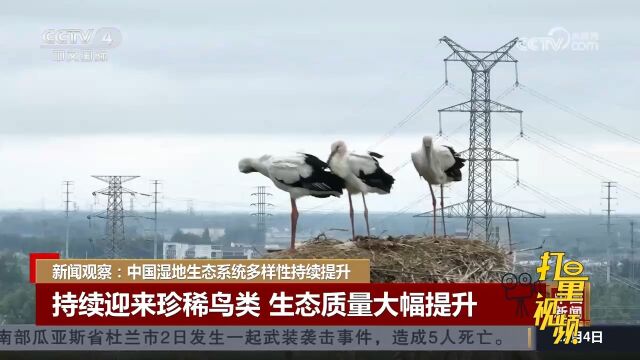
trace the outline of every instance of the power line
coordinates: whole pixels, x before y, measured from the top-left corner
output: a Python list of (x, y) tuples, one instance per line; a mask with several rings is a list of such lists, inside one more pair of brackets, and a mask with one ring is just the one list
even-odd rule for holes
[(390, 171), (388, 172), (391, 174), (395, 174), (412, 162), (410, 158), (409, 160), (407, 160), (402, 163), (394, 168)]
[(497, 102), (498, 101), (502, 99), (510, 94), (519, 86), (519, 82), (515, 82), (515, 83), (504, 91), (499, 95), (496, 98)]
[(167, 201), (179, 202), (183, 202), (187, 204), (187, 212), (190, 204), (193, 206), (198, 205), (204, 205), (227, 206), (234, 206), (240, 208), (246, 206), (246, 203), (227, 201), (213, 201), (196, 199), (192, 198), (172, 197), (164, 196), (161, 198)]
[[(549, 153), (553, 156), (562, 160), (574, 167), (591, 176), (601, 181), (606, 181), (609, 179), (605, 177), (587, 167), (572, 159), (558, 152), (546, 145), (534, 139), (529, 136), (525, 136), (525, 139), (529, 141), (532, 144), (545, 151)], [(636, 191), (629, 187), (625, 185), (618, 183), (617, 187), (621, 189), (625, 192), (635, 197), (640, 198), (640, 192)]]
[(452, 140), (451, 137), (461, 130), (465, 128), (467, 125), (467, 121), (463, 122), (452, 131), (445, 134), (443, 134), (441, 123), (440, 121), (439, 125), (439, 136), (447, 140)]
[(561, 159), (589, 175), (590, 175), (600, 180), (606, 180), (606, 178), (594, 171), (574, 160), (556, 151), (552, 148), (538, 141), (527, 135), (525, 135), (525, 138), (528, 142), (549, 153), (553, 156)]
[[(564, 141), (529, 124), (523, 126), (525, 127), (528, 133), (533, 133), (551, 142), (586, 158), (612, 168), (629, 175), (636, 177), (640, 177), (640, 172), (627, 166), (621, 164), (593, 153)], [(572, 165), (589, 174), (601, 180), (606, 179), (593, 171), (568, 158), (557, 155), (559, 157)], [(622, 190), (640, 199), (640, 192), (637, 191), (625, 185), (619, 184), (618, 187)], [(513, 122), (518, 121), (507, 114), (501, 114), (509, 121)], [(555, 156), (558, 153), (547, 146), (547, 150)], [(526, 137), (530, 141), (534, 140), (530, 137)], [(520, 123), (521, 128), (523, 127), (522, 121)]]
[[(596, 161), (635, 176), (634, 172), (640, 174), (639, 172), (580, 148), (563, 141), (529, 124), (523, 125), (521, 118), (519, 124), (521, 131), (520, 137), (524, 138), (532, 144), (575, 167), (580, 170), (600, 180), (607, 180), (605, 178), (594, 171), (571, 159), (566, 156), (559, 153), (546, 145), (535, 140), (531, 136), (525, 135), (522, 131), (523, 128), (527, 129), (527, 133), (531, 132), (541, 137), (567, 149), (592, 160)], [(619, 184), (619, 188), (632, 195), (640, 198), (640, 193), (626, 186)], [(510, 121), (515, 123), (519, 119), (515, 119), (507, 113), (499, 113), (505, 118)], [(469, 95), (459, 89), (453, 84), (449, 83), (450, 88), (463, 95), (467, 96)], [(582, 213), (585, 212), (569, 204), (571, 206), (567, 209), (577, 209)], [(506, 145), (509, 146), (513, 143), (511, 142)], [(531, 187), (530, 183), (527, 187)]]
[(426, 194), (411, 202), (395, 212), (386, 216), (379, 220), (384, 223), (384, 222), (389, 219), (396, 216), (406, 213), (408, 211), (414, 206), (418, 204), (430, 196), (429, 194)]
[(626, 139), (635, 143), (640, 144), (640, 138), (618, 129), (612, 126), (587, 116), (568, 106), (561, 103), (556, 100), (520, 83), (519, 87), (526, 92), (535, 97), (577, 118), (600, 128), (610, 133)]
[(387, 140), (397, 131), (401, 128), (408, 122), (412, 119), (434, 99), (447, 85), (446, 81), (437, 88), (415, 108), (407, 115), (397, 123), (389, 130), (376, 142), (368, 148), (370, 150), (375, 148)]
[(514, 144), (520, 140), (523, 136), (521, 135), (516, 135), (516, 136), (506, 143), (500, 147), (500, 151), (505, 151)]
[(618, 276), (614, 274), (610, 274), (610, 278), (619, 282), (635, 290), (640, 292), (640, 286), (622, 277)]
[(535, 196), (559, 210), (564, 211), (571, 213), (580, 213), (584, 214), (583, 210), (549, 193), (538, 187), (523, 180), (512, 174), (506, 170), (496, 165), (496, 169), (512, 179), (518, 181), (513, 185), (516, 187), (520, 186), (523, 190), (528, 191)]
[(496, 167), (496, 169), (517, 182), (513, 185), (516, 187), (519, 187), (524, 190), (529, 192), (540, 199), (544, 202), (547, 203), (557, 209), (571, 213), (584, 213), (584, 211), (561, 199), (547, 192), (540, 188), (521, 179), (520, 179), (501, 167)]
[(640, 178), (640, 171), (631, 168), (616, 162), (573, 145), (561, 140), (560, 139), (541, 130), (535, 128), (530, 125), (526, 125), (527, 132), (533, 133), (543, 138), (577, 154), (585, 157), (591, 160), (612, 168), (632, 176)]
[[(640, 171), (631, 168), (583, 149), (577, 146), (573, 145), (539, 129), (530, 124), (523, 125), (521, 118), (519, 124), (522, 132), (523, 128), (527, 130), (527, 133), (533, 133), (551, 142), (577, 154), (622, 172), (636, 177), (640, 177)], [(624, 190), (635, 196), (640, 196), (640, 193), (635, 191), (632, 189), (625, 186), (619, 186)], [(519, 119), (515, 119), (507, 113), (499, 113), (506, 119), (515, 123)], [(463, 95), (467, 95), (452, 84), (450, 82), (449, 87)], [(521, 131), (521, 137), (525, 136)], [(530, 136), (527, 140), (532, 140)], [(555, 153), (552, 149), (551, 151)]]
[[(395, 81), (405, 78), (411, 71), (411, 68), (408, 68), (398, 76), (395, 77), (389, 81), (385, 81), (380, 91), (367, 98), (356, 110), (352, 111), (350, 115), (343, 117), (343, 122), (357, 117), (358, 113), (367, 108), (377, 99), (391, 88)], [(417, 59), (411, 62), (411, 66), (417, 64), (417, 61), (421, 61), (423, 59)], [(441, 44), (437, 41), (434, 48), (439, 46)]]

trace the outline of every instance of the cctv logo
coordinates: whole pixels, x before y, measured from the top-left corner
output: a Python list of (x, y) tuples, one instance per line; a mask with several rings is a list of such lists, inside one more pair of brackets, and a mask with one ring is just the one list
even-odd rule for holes
[(104, 27), (97, 29), (48, 29), (43, 31), (41, 48), (76, 49), (83, 49), (102, 50), (111, 49), (119, 46), (122, 41), (122, 35), (119, 29), (112, 27)]

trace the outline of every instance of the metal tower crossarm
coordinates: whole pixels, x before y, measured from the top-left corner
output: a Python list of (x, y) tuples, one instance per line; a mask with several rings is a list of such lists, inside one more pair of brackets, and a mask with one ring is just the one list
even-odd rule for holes
[(447, 44), (454, 52), (444, 59), (445, 62), (463, 62), (473, 71), (478, 70), (479, 66), (481, 71), (489, 71), (499, 62), (510, 62), (517, 63), (518, 61), (508, 52), (518, 43), (519, 39), (515, 38), (494, 51), (472, 51), (465, 48), (446, 36), (443, 36), (439, 41)]
[(493, 149), (491, 149), (491, 156), (488, 158), (479, 158), (469, 157), (470, 149), (467, 149), (459, 153), (460, 157), (461, 157), (469, 161), (514, 161), (518, 162), (520, 160), (516, 158)]
[[(474, 103), (470, 100), (449, 107), (437, 110), (440, 112), (475, 112), (480, 111), (476, 108), (473, 108), (472, 104)], [(522, 113), (522, 110), (516, 109), (489, 99), (489, 106), (488, 108), (490, 112), (501, 112), (518, 113)]]
[[(541, 218), (542, 216), (531, 212), (497, 202), (493, 201), (493, 211), (492, 218)], [(466, 202), (459, 203), (444, 207), (444, 211), (445, 217), (452, 218), (463, 218), (467, 216), (468, 207)], [(416, 216), (421, 217), (425, 216), (430, 217), (432, 216), (432, 212), (427, 212)]]

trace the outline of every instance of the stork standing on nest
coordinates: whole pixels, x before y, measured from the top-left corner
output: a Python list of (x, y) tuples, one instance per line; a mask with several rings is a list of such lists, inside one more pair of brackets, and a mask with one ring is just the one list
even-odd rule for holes
[(419, 175), (427, 181), (432, 198), (433, 212), (433, 234), (436, 235), (436, 198), (431, 185), (440, 185), (440, 202), (442, 217), (442, 224), (445, 237), (446, 233), (444, 215), (443, 186), (448, 183), (455, 181), (461, 181), (462, 177), (461, 169), (463, 168), (466, 160), (461, 158), (460, 156), (452, 147), (448, 146), (434, 144), (432, 136), (424, 136), (422, 140), (422, 145), (419, 150), (411, 154), (412, 161)]
[(367, 206), (365, 196), (368, 193), (389, 194), (395, 179), (381, 168), (377, 160), (384, 157), (376, 152), (369, 152), (365, 155), (348, 152), (346, 144), (342, 141), (336, 141), (331, 146), (331, 152), (327, 162), (332, 172), (340, 177), (344, 179), (349, 198), (351, 229), (352, 227), (352, 239), (355, 240), (354, 214), (351, 195), (361, 193), (364, 206), (364, 214), (367, 230), (367, 235), (370, 236), (370, 231)]
[(295, 244), (298, 213), (296, 199), (305, 196), (311, 196), (321, 198), (333, 196), (339, 197), (344, 187), (344, 180), (328, 170), (328, 165), (313, 155), (301, 153), (292, 156), (276, 157), (269, 155), (265, 155), (259, 158), (243, 158), (238, 165), (239, 171), (245, 173), (258, 172), (272, 180), (276, 187), (290, 194), (291, 202), (291, 250), (295, 250)]

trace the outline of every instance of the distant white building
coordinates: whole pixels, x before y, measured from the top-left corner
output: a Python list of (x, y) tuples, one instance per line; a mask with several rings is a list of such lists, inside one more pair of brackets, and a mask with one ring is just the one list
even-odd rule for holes
[(465, 239), (468, 238), (468, 233), (466, 229), (462, 228), (456, 228), (452, 236), (455, 238)]
[[(211, 241), (216, 241), (218, 240), (225, 235), (225, 228), (209, 228), (209, 234)], [(185, 234), (190, 234), (202, 237), (204, 233), (206, 228), (181, 228), (178, 230)]]
[[(291, 234), (291, 230), (288, 228), (279, 229), (275, 227), (271, 227), (265, 234), (265, 249), (270, 251), (277, 250), (288, 249), (290, 246)], [(316, 236), (309, 232), (298, 232), (297, 237), (301, 243)]]
[(253, 257), (254, 251), (249, 248), (239, 248), (222, 249), (218, 246), (214, 245), (200, 244), (195, 245), (176, 242), (163, 242), (163, 259), (245, 259)]
[(163, 259), (221, 259), (223, 254), (222, 250), (217, 246), (202, 244), (204, 245), (196, 245), (174, 242), (163, 242)]

